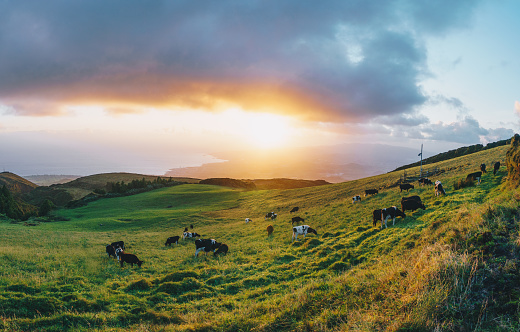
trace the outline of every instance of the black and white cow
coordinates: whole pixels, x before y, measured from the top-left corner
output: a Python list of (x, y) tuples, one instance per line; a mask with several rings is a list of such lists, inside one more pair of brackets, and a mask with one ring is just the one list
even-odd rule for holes
[(480, 165), (480, 169), (483, 173), (487, 173), (486, 169), (486, 165), (487, 164), (483, 163)]
[(495, 163), (494, 166), (493, 175), (496, 175), (496, 173), (499, 169), (501, 164), (500, 163), (499, 161)]
[(178, 244), (178, 240), (181, 238), (178, 236), (175, 236), (167, 238), (166, 243), (165, 241), (165, 246), (169, 245), (170, 246), (172, 245), (170, 244), (176, 243), (174, 244)]
[(433, 185), (432, 181), (427, 178), (420, 178), (418, 181), (420, 185)]
[(274, 221), (277, 217), (277, 214), (275, 213), (273, 213), (270, 218), (272, 218), (270, 219)]
[(214, 256), (215, 256), (219, 254), (223, 254), (227, 255), (227, 253), (229, 248), (227, 244), (221, 244), (215, 252), (214, 250)]
[(200, 237), (200, 235), (194, 232), (183, 232), (183, 239), (190, 238)]
[(361, 202), (361, 196), (359, 195), (355, 195), (357, 196), (353, 196), (352, 199), (352, 203), (354, 204), (356, 202)]
[(408, 190), (413, 189), (414, 189), (414, 186), (410, 184), (401, 184), (399, 185), (400, 189), (400, 193), (401, 192), (404, 190), (406, 190), (408, 193)]
[(392, 207), (381, 209), (381, 218), (382, 216), (381, 223), (381, 230), (383, 227), (383, 221), (386, 229), (387, 227), (387, 220), (391, 218), (393, 222), (392, 225), (395, 225), (395, 221), (396, 217), (400, 217), (405, 218), (406, 216), (403, 212), (393, 205)]
[(307, 225), (299, 225), (301, 226), (297, 226), (293, 227), (293, 231), (292, 240), (293, 241), (297, 240), (298, 235), (302, 235), (305, 237), (309, 233), (314, 233), (316, 236), (318, 232)]
[(466, 180), (467, 182), (470, 178), (471, 179), (475, 181), (476, 179), (478, 185), (479, 184), (481, 183), (482, 171), (477, 172), (471, 173), (467, 175)]
[(246, 224), (253, 221), (253, 220), (249, 218), (245, 218), (245, 222)]
[(145, 261), (140, 261), (137, 257), (136, 255), (122, 252), (121, 254), (120, 252), (119, 261), (122, 268), (125, 262), (131, 264), (132, 268), (133, 266), (133, 264), (137, 264), (140, 268), (143, 262)]
[(107, 252), (109, 259), (112, 256), (114, 256), (115, 259), (117, 257), (115, 253), (115, 248), (110, 244), (106, 246), (106, 254)]
[(299, 209), (299, 207), (295, 207), (291, 209), (290, 212), (290, 213), (297, 212)]
[(291, 220), (292, 224), (297, 223), (304, 222), (304, 218), (302, 218), (298, 216), (297, 217), (293, 217)]
[(215, 252), (215, 250), (222, 244), (215, 241), (217, 240), (211, 239), (197, 239), (195, 242), (196, 248), (195, 257), (197, 257), (200, 251), (204, 251), (207, 256), (207, 253), (211, 251)]
[(111, 243), (111, 244), (114, 248), (118, 248), (119, 247), (123, 249), (125, 249), (124, 241), (119, 241), (115, 242)]
[(266, 220), (270, 218), (272, 218), (272, 216), (276, 213), (272, 212), (268, 212), (265, 216), (264, 220), (265, 219)]
[(365, 198), (367, 195), (374, 195), (378, 193), (378, 190), (376, 189), (367, 189), (365, 191), (365, 196), (364, 194)]
[(435, 183), (435, 196), (439, 196), (441, 194), (446, 195), (446, 193), (441, 182), (442, 181), (437, 180)]
[(121, 254), (125, 252), (124, 251), (121, 247), (119, 247), (115, 249), (115, 254), (119, 262)]
[(403, 213), (407, 210), (415, 211), (416, 210), (420, 208), (421, 208), (424, 210), (425, 210), (425, 206), (420, 200), (412, 199), (406, 199), (408, 200), (402, 199), (401, 202), (401, 209)]

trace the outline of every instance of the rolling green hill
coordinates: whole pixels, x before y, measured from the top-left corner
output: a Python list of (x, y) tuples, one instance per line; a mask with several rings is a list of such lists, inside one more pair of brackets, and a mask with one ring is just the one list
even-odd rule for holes
[[(55, 215), (66, 221), (42, 223), (35, 227), (27, 227), (22, 223), (0, 222), (0, 328), (11, 331), (41, 330), (186, 331), (404, 331), (519, 330), (520, 271), (518, 227), (520, 192), (504, 183), (507, 172), (503, 166), (495, 177), (492, 173), (484, 174), (481, 185), (454, 190), (452, 185), (482, 164), (504, 159), (508, 147), (504, 146), (437, 163), (441, 173), (432, 179), (442, 181), (448, 195), (436, 197), (432, 186), (419, 187), (402, 194), (396, 186), (401, 173), (395, 172), (349, 182), (288, 190), (248, 191), (209, 185), (188, 184), (156, 190), (132, 196), (95, 201), (84, 207), (57, 210)], [(227, 256), (215, 257), (211, 254), (194, 258), (195, 246), (188, 238), (169, 248), (164, 245), (167, 237), (181, 234), (190, 225), (205, 238), (213, 238), (228, 244), (230, 251)], [(401, 196), (420, 195), (427, 208), (408, 213), (385, 229), (372, 226), (372, 210), (399, 204)], [(104, 252), (107, 243), (124, 240), (129, 251), (145, 262), (141, 268), (126, 265), (122, 268)], [(319, 233), (293, 242), (290, 218), (297, 215)], [(361, 203), (351, 204), (351, 197), (369, 188), (381, 189), (378, 195), (362, 198)], [(275, 221), (263, 219), (270, 210), (279, 214)], [(266, 226), (274, 225), (274, 235), (267, 237)], [(298, 214), (288, 213), (293, 206), (300, 206)], [(247, 217), (254, 221), (244, 224)]]

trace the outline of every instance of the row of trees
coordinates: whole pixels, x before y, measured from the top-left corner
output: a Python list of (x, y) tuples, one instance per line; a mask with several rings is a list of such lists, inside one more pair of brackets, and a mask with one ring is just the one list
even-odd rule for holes
[(4, 214), (6, 216), (11, 219), (20, 220), (26, 220), (32, 216), (43, 216), (47, 215), (50, 211), (56, 207), (51, 201), (47, 199), (43, 202), (39, 208), (25, 202), (19, 198), (13, 196), (5, 184), (0, 190), (0, 214)]
[(128, 183), (123, 182), (125, 181), (117, 182), (108, 182), (106, 186), (108, 192), (110, 193), (125, 194), (133, 190), (148, 189), (153, 189), (159, 187), (169, 186), (179, 184), (171, 178), (164, 178), (158, 177), (152, 181), (146, 180), (144, 177), (140, 180), (135, 179)]

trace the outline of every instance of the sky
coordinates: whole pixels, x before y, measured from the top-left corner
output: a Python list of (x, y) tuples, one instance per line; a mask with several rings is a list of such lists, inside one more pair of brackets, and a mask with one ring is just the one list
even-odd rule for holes
[(114, 171), (125, 171), (160, 175), (173, 168), (220, 162), (219, 153), (227, 151), (261, 151), (342, 146), (346, 144), (371, 143), (418, 149), (422, 143), (429, 155), (458, 147), (510, 138), (520, 128), (520, 45), (518, 41), (520, 2), (513, 0), (423, 0), (258, 1), (151, 1), (117, 0), (37, 1), (0, 0), (0, 168), (22, 175), (47, 174), (69, 174), (84, 175)]

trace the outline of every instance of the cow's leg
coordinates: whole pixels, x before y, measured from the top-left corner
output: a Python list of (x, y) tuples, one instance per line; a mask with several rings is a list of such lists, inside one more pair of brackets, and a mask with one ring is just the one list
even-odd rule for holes
[(395, 216), (393, 219), (393, 225), (395, 225)]
[(206, 247), (202, 247), (197, 249), (196, 248), (195, 257), (197, 257), (199, 252), (205, 248)]

